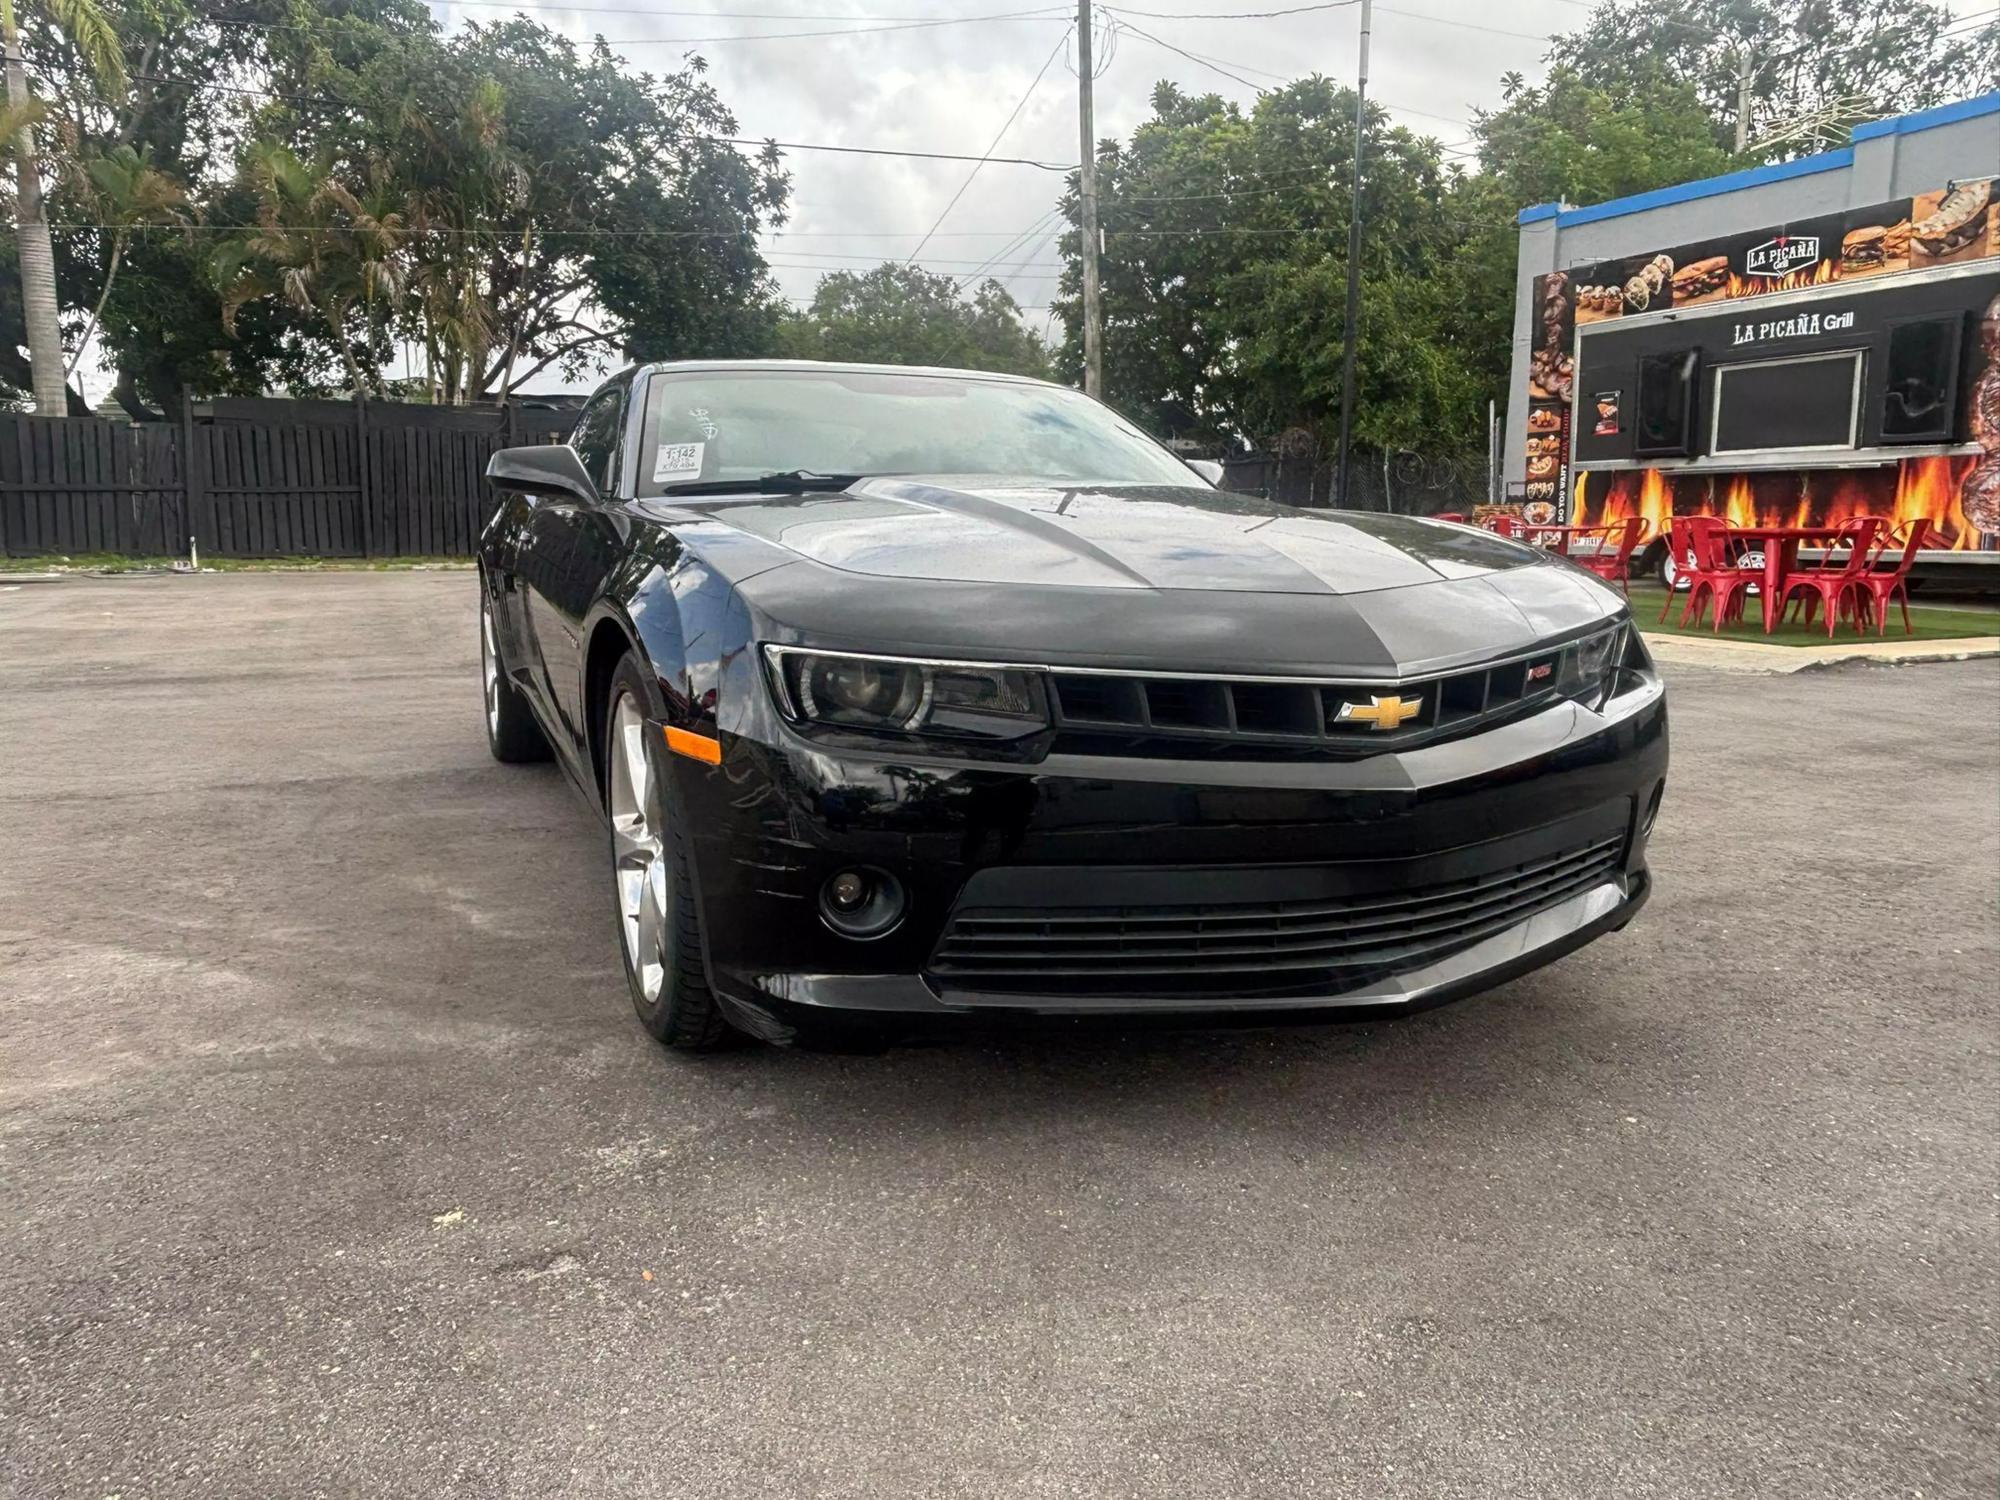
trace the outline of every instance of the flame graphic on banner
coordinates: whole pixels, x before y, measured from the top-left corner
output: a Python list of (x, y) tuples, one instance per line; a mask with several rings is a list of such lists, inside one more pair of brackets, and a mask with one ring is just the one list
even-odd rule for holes
[(1716, 515), (1735, 525), (1837, 525), (1856, 516), (1876, 515), (1896, 524), (1923, 516), (1932, 522), (1931, 547), (1963, 551), (1990, 549), (2000, 544), (2000, 536), (1986, 538), (1966, 520), (1959, 503), (1962, 486), (1979, 462), (1977, 455), (1913, 457), (1893, 466), (1859, 469), (1674, 476), (1658, 469), (1586, 474), (1577, 481), (1574, 515), (1578, 525), (1612, 524), (1634, 514), (1646, 518), (1649, 536), (1663, 534), (1673, 515)]
[(1827, 256), (1811, 267), (1798, 270), (1777, 278), (1747, 277), (1732, 270), (1727, 283), (1726, 296), (1731, 299), (1799, 290), (1808, 287), (1829, 284), (1838, 278), (1838, 256)]

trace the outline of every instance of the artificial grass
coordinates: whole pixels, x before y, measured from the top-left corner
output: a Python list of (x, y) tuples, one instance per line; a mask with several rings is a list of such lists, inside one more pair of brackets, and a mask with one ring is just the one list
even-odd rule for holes
[[(1679, 623), (1687, 597), (1678, 595), (1664, 622), (1658, 620), (1665, 593), (1657, 587), (1634, 586), (1631, 590), (1633, 617), (1645, 633), (1681, 635), (1792, 646), (1829, 645), (1823, 614), (1809, 627), (1795, 619), (1780, 622), (1777, 631), (1767, 636), (1762, 628), (1762, 600), (1754, 597), (1744, 602), (1743, 619), (1714, 632), (1712, 610), (1705, 605), (1700, 621), (1684, 627)], [(1844, 620), (1830, 643), (1852, 643), (1859, 640), (1931, 640), (2000, 635), (2000, 608), (1911, 604), (1911, 630), (1904, 632), (1899, 604), (1889, 605), (1887, 633), (1879, 637), (1872, 626), (1860, 635)]]

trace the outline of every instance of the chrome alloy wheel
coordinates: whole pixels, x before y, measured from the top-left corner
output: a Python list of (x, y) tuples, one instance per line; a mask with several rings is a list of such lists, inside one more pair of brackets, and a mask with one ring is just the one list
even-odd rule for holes
[(645, 746), (646, 725), (632, 694), (622, 692), (613, 711), (609, 762), (609, 785), (614, 871), (627, 958), (647, 1005), (657, 1004), (665, 981), (664, 952), (669, 897), (662, 828), (655, 823), (655, 800), (651, 794), (651, 765)]
[(498, 649), (490, 600), (482, 592), (481, 622), (482, 674), (485, 712), (489, 733), (497, 740), (499, 736), (501, 680)]

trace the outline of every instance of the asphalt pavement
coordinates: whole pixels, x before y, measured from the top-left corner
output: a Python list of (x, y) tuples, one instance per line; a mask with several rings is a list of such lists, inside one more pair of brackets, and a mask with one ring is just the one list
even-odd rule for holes
[(1654, 850), (1657, 894), (1632, 929), (1495, 992), (1404, 1022), (1343, 1028), (1013, 1038), (850, 1057), (752, 1048), (703, 1061), (663, 1053), (640, 1032), (616, 968), (600, 833), (554, 770), (493, 764), (480, 737), (473, 579), (463, 572), (0, 582), (0, 1494), (23, 1497), (1427, 1497), (1982, 1497), (2000, 1477), (2000, 1161), (1994, 975), (2000, 968), (2000, 661), (1839, 669), (1782, 677), (1675, 671), (1673, 772)]

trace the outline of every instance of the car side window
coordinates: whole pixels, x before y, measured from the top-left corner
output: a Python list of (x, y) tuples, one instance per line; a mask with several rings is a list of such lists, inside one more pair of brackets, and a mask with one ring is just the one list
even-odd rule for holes
[(601, 393), (586, 405), (569, 440), (602, 495), (610, 495), (615, 487), (616, 462), (622, 426), (623, 390), (618, 388)]

